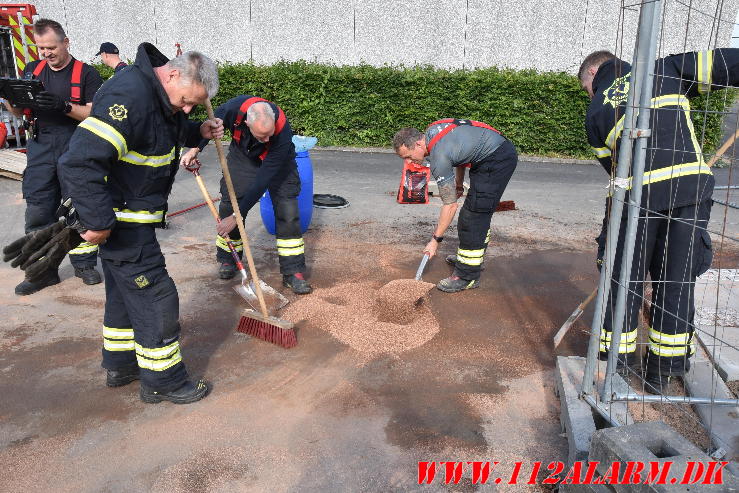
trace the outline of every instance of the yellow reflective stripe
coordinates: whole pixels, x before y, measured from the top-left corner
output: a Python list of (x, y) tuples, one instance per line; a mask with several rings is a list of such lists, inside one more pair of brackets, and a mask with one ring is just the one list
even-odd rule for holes
[(674, 334), (669, 334), (660, 332), (650, 327), (649, 338), (656, 343), (663, 343), (671, 345), (684, 345), (690, 342), (692, 338), (692, 334), (688, 333)]
[(611, 156), (611, 150), (607, 147), (603, 147), (599, 148), (591, 147), (592, 150), (596, 156), (596, 157), (601, 158), (607, 157)]
[[(690, 109), (689, 100), (685, 96), (678, 94), (670, 94), (657, 97), (651, 99), (650, 108), (662, 108), (662, 107), (674, 105), (682, 107), (687, 112), (688, 120), (690, 123), (689, 113)], [(606, 139), (606, 146), (613, 151), (617, 140), (620, 137), (624, 127), (625, 120), (625, 115), (623, 115), (609, 133)], [(638, 109), (636, 109), (634, 113), (634, 119), (638, 114)]]
[(114, 328), (103, 326), (103, 337), (109, 339), (134, 339), (134, 332), (132, 328)]
[(142, 211), (134, 211), (127, 209), (122, 209), (114, 208), (114, 210), (117, 220), (122, 222), (143, 223), (157, 223), (162, 221), (164, 217), (164, 211), (158, 211), (152, 212), (144, 210)]
[[(636, 344), (634, 343), (628, 344), (630, 343), (619, 343), (619, 353), (630, 353), (636, 351)], [(601, 343), (599, 350), (602, 352), (609, 352), (609, 347), (605, 343)]]
[(122, 340), (118, 341), (114, 340), (104, 339), (103, 344), (104, 349), (108, 351), (133, 351), (135, 344), (133, 340)]
[(68, 254), (73, 255), (78, 255), (92, 253), (96, 252), (98, 250), (98, 246), (94, 244), (87, 242), (83, 242), (77, 247), (69, 251)]
[[(219, 235), (217, 235), (216, 240), (216, 246), (226, 251), (230, 252), (227, 241)], [(240, 240), (231, 240), (232, 244), (234, 245), (234, 249), (238, 252), (243, 251), (243, 242)]]
[(695, 352), (695, 348), (694, 344), (685, 345), (681, 346), (666, 346), (650, 342), (649, 345), (649, 350), (654, 354), (658, 356), (671, 357), (691, 355)]
[(154, 371), (163, 371), (168, 369), (180, 362), (182, 358), (179, 349), (176, 354), (169, 358), (165, 360), (153, 360), (142, 357), (137, 353), (137, 362), (139, 367), (142, 368)]
[(713, 50), (698, 52), (697, 59), (697, 72), (698, 92), (702, 94), (710, 91), (711, 87), (713, 62), (714, 58)]
[[(620, 343), (622, 344), (626, 342), (630, 343), (636, 341), (638, 334), (637, 330), (634, 330), (630, 332), (622, 332)], [(602, 331), (600, 338), (601, 342), (609, 342), (613, 339), (611, 339), (612, 332)]]
[(295, 248), (278, 248), (277, 251), (279, 256), (291, 256), (300, 255), (304, 254), (304, 247), (299, 247)]
[(127, 146), (125, 138), (113, 127), (105, 122), (94, 117), (88, 117), (79, 124), (79, 127), (87, 130), (110, 143), (117, 151), (119, 159), (127, 153)]
[(486, 249), (467, 250), (459, 248), (457, 252), (457, 261), (463, 264), (473, 266), (478, 266), (482, 264), (485, 250)]
[(276, 244), (278, 248), (291, 248), (303, 246), (304, 242), (303, 238), (291, 239), (281, 239), (276, 239)]
[(174, 160), (175, 152), (174, 146), (168, 154), (156, 156), (149, 156), (143, 155), (135, 151), (131, 151), (120, 157), (120, 160), (131, 164), (154, 167), (159, 167), (168, 165)]
[(486, 235), (485, 244), (489, 243), (491, 238), (491, 229), (488, 229)]
[[(658, 169), (650, 171), (644, 173), (643, 184), (645, 185), (679, 177), (698, 174), (712, 174), (711, 170), (705, 163), (691, 162)], [(631, 182), (632, 178), (629, 178), (629, 182), (628, 189), (631, 189), (632, 185)]]
[(137, 343), (136, 348), (137, 355), (139, 355), (151, 359), (155, 359), (159, 360), (172, 358), (175, 353), (179, 352), (179, 341), (176, 341), (168, 345), (158, 348), (146, 348)]

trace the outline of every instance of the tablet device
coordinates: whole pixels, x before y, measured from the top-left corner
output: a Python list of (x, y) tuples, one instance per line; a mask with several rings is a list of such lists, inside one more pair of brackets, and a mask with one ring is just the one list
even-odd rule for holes
[(14, 106), (23, 108), (36, 106), (36, 99), (39, 93), (45, 90), (40, 80), (32, 79), (0, 78), (0, 94), (6, 99), (11, 102)]

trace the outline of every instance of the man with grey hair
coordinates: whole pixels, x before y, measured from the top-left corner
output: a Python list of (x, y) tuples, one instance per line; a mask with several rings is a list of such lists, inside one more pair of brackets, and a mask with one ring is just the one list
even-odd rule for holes
[(188, 115), (194, 107), (216, 94), (218, 87), (217, 67), (213, 61), (198, 52), (188, 52), (170, 61), (148, 42), (139, 46), (135, 63), (109, 80), (95, 97), (91, 115), (82, 122), (72, 137), (69, 149), (61, 158), (62, 176), (76, 213), (70, 218), (83, 240), (100, 246), (99, 252), (105, 276), (106, 300), (103, 328), (103, 367), (107, 369), (107, 386), (118, 387), (141, 378), (140, 398), (151, 404), (165, 400), (177, 403), (193, 403), (206, 395), (209, 386), (203, 381), (191, 382), (185, 369), (180, 350), (179, 300), (176, 288), (165, 267), (165, 261), (156, 238), (155, 228), (164, 226), (168, 197), (178, 168), (180, 148), (196, 146), (200, 139), (223, 136), (222, 122), (218, 119), (201, 123), (188, 121)]
[[(276, 105), (261, 98), (250, 96), (237, 96), (215, 109), (215, 116), (223, 119), (225, 128), (231, 130), (233, 137), (227, 158), (241, 212), (245, 215), (259, 200), (266, 190), (270, 191), (275, 218), (277, 251), (284, 285), (297, 294), (308, 294), (313, 290), (303, 275), (306, 269), (304, 249), (297, 198), (300, 192), (300, 180), (295, 159), (295, 150), (292, 140), (293, 133), (283, 111)], [(229, 236), (240, 255), (243, 248), (224, 181), (220, 183), (222, 200), (218, 211), (223, 221), (217, 226), (216, 257), (220, 264), (219, 277), (226, 280), (235, 276), (236, 269), (226, 241)], [(183, 156), (182, 164), (189, 167), (208, 140), (204, 139), (198, 147), (192, 149)]]

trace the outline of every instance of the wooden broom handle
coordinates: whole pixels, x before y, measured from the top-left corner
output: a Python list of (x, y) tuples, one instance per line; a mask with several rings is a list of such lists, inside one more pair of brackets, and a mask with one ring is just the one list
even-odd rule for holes
[[(220, 165), (222, 169), (230, 200), (236, 217), (236, 221), (242, 240), (244, 252), (246, 256), (248, 265), (253, 281), (256, 294), (258, 298), (262, 314), (265, 318), (269, 318), (269, 316), (261, 287), (252, 256), (243, 220), (238, 203), (237, 197), (232, 182), (230, 173), (220, 138), (214, 138), (216, 150), (218, 155)], [(214, 120), (215, 118), (211, 102), (208, 97), (205, 102), (208, 119)]]
[(728, 138), (722, 146), (718, 149), (716, 153), (707, 164), (708, 167), (712, 167), (718, 159), (720, 159), (723, 155), (733, 143), (739, 135), (739, 130), (737, 130), (732, 136)]
[(217, 223), (220, 223), (220, 217), (211, 198), (208, 193), (201, 175), (197, 172), (194, 176), (205, 200), (211, 212)]

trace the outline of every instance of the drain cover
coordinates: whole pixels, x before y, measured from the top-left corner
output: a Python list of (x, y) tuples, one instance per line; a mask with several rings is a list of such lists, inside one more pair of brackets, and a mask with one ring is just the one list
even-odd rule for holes
[(327, 194), (313, 194), (313, 206), (317, 208), (344, 208), (349, 206), (348, 201), (342, 197), (337, 195)]

